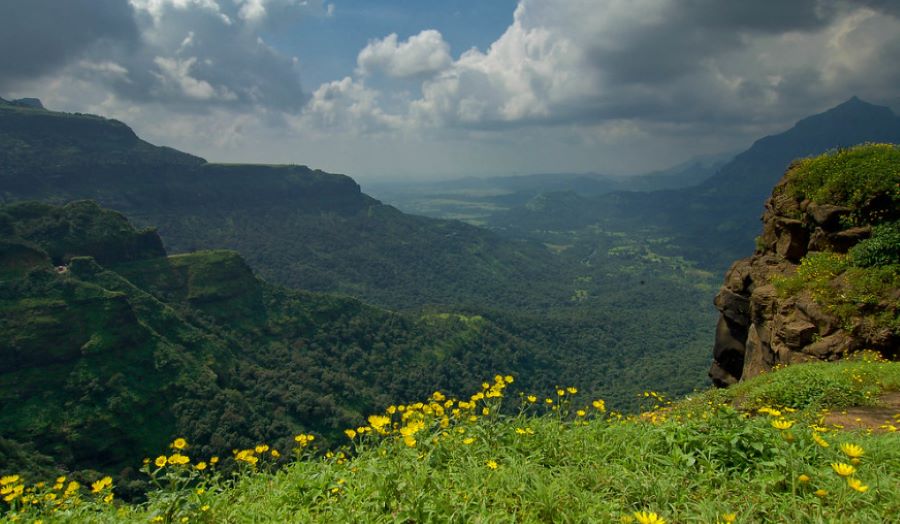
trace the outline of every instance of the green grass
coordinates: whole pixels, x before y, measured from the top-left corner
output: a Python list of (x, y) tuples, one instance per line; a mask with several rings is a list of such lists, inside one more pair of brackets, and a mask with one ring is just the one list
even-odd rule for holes
[[(277, 462), (268, 450), (254, 454), (260, 461), (252, 466), (242, 462), (239, 473), (230, 477), (210, 467), (201, 472), (186, 466), (144, 467), (159, 487), (141, 504), (102, 503), (108, 489), (97, 495), (82, 493), (77, 504), (70, 501), (57, 506), (45, 501), (21, 511), (21, 496), (5, 517), (52, 522), (632, 522), (637, 511), (653, 511), (668, 522), (723, 522), (727, 514), (736, 514), (737, 522), (883, 522), (900, 512), (900, 432), (845, 432), (821, 427), (822, 409), (874, 404), (879, 394), (900, 389), (900, 364), (865, 358), (833, 364), (796, 365), (762, 376), (725, 391), (713, 390), (672, 404), (651, 392), (645, 397), (655, 408), (633, 418), (603, 412), (578, 393), (551, 394), (554, 410), (539, 397), (534, 404), (507, 389), (503, 401), (513, 412), (498, 415), (500, 398), (477, 398), (474, 406), (454, 415), (448, 406), (446, 424), (435, 407), (445, 401), (434, 396), (423, 404), (432, 408), (409, 406), (407, 420), (394, 413), (395, 428), (410, 427), (410, 420), (422, 420), (425, 426), (412, 435), (416, 442), (410, 447), (394, 429), (387, 435), (358, 436), (340, 452), (323, 455), (305, 446), (293, 460)], [(853, 476), (869, 489), (857, 493), (830, 465), (852, 461), (840, 445), (850, 443), (865, 450)], [(39, 497), (53, 491), (49, 484), (31, 494)], [(789, 430), (774, 427), (775, 420), (793, 423)], [(823, 448), (812, 435), (830, 444)]]
[(885, 195), (891, 199), (896, 207), (900, 202), (900, 147), (890, 144), (865, 144), (854, 147), (836, 150), (831, 153), (801, 160), (792, 167), (787, 176), (789, 187), (793, 188), (796, 195), (820, 204), (831, 204), (847, 206), (854, 210), (853, 217), (858, 220), (872, 221), (879, 217), (864, 216), (867, 205), (874, 196)]

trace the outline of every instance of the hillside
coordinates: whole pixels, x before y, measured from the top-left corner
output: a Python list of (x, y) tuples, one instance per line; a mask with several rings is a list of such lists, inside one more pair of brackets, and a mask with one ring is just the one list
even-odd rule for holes
[[(407, 317), (364, 305), (356, 301), (271, 287), (258, 280), (244, 261), (232, 251), (205, 251), (167, 257), (155, 232), (134, 230), (122, 215), (102, 209), (87, 201), (60, 207), (26, 202), (0, 208), (0, 341), (0, 357), (5, 363), (0, 374), (0, 438), (17, 443), (66, 467), (117, 471), (181, 433), (210, 452), (259, 438), (274, 439), (292, 431), (314, 432), (327, 443), (348, 422), (387, 400), (424, 394), (434, 383), (452, 391), (478, 383), (473, 371), (500, 366), (524, 370), (540, 366), (540, 357), (531, 346), (488, 321), (451, 316)], [(1, 458), (5, 469), (16, 466), (10, 452)]]
[(864, 349), (873, 350), (890, 359), (897, 359), (900, 342), (900, 150), (897, 145), (873, 144), (844, 149), (793, 163), (767, 200), (762, 233), (758, 238), (756, 254), (733, 263), (714, 302), (721, 313), (716, 336), (714, 359), (710, 374), (716, 384), (724, 385), (769, 371), (776, 366), (817, 359), (834, 360)]
[(303, 289), (344, 293), (398, 309), (428, 304), (473, 303), (503, 303), (521, 305), (527, 301), (511, 290), (519, 280), (531, 280), (540, 288), (528, 300), (540, 296), (559, 301), (553, 286), (542, 286), (540, 276), (552, 272), (552, 255), (541, 244), (506, 240), (480, 229), (458, 223), (406, 215), (362, 193), (358, 185), (348, 177), (297, 166), (235, 165), (210, 164), (198, 157), (143, 142), (123, 123), (91, 115), (61, 113), (0, 103), (0, 197), (7, 202), (30, 199), (59, 203), (88, 198), (121, 212), (140, 225), (157, 227), (168, 249), (176, 252), (220, 248), (238, 250), (261, 275), (277, 284)]

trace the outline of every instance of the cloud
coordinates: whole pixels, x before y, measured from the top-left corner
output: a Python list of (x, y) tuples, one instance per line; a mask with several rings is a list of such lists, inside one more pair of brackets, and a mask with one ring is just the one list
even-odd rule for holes
[(216, 107), (230, 107), (237, 111), (250, 111), (262, 108), (293, 112), (299, 111), (307, 100), (293, 56), (283, 54), (259, 37), (271, 15), (289, 13), (296, 17), (315, 9), (325, 12), (321, 2), (294, 0), (68, 0), (64, 2), (32, 0), (12, 3), (13, 15), (0, 18), (0, 40), (3, 49), (16, 49), (22, 52), (0, 54), (0, 88), (29, 87), (45, 83), (47, 75), (94, 82), (96, 89), (136, 103), (164, 104), (171, 110), (202, 113)]
[(361, 134), (385, 131), (397, 127), (401, 121), (398, 117), (386, 114), (378, 104), (379, 92), (366, 87), (362, 81), (357, 81), (349, 77), (323, 84), (313, 93), (300, 118), (295, 123), (301, 129), (310, 129), (344, 133)]
[(850, 96), (846, 88), (861, 89), (860, 95), (886, 99), (895, 89), (894, 66), (886, 50), (898, 48), (900, 27), (896, 18), (879, 16), (880, 1), (860, 4), (811, 0), (740, 3), (702, 0), (687, 2), (671, 0), (521, 0), (507, 31), (485, 51), (471, 50), (423, 84), (421, 97), (411, 103), (410, 116), (421, 125), (497, 129), (527, 125), (592, 124), (630, 119), (666, 124), (719, 122), (723, 124), (797, 114)]
[(134, 20), (131, 6), (126, 2), (119, 0), (68, 0), (64, 2), (53, 0), (5, 1), (0, 19), (0, 88), (7, 91), (26, 81), (54, 71), (76, 60), (91, 49), (114, 46), (129, 48), (138, 44), (139, 32)]
[(194, 56), (186, 59), (155, 57), (153, 62), (158, 66), (160, 73), (155, 73), (160, 82), (162, 88), (166, 90), (174, 90), (179, 94), (195, 100), (210, 100), (217, 99), (227, 101), (235, 100), (237, 96), (225, 87), (215, 88), (209, 83), (191, 76), (191, 70), (198, 60)]
[(380, 40), (372, 40), (357, 56), (358, 72), (363, 75), (371, 75), (380, 72), (392, 77), (401, 78), (430, 75), (442, 70), (451, 64), (450, 47), (443, 39), (441, 33), (430, 28), (410, 37), (407, 41), (398, 43), (398, 36), (395, 32)]

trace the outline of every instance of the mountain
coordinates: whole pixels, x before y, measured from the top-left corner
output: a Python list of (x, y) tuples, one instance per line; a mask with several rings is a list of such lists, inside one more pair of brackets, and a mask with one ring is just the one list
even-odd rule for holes
[[(141, 225), (158, 227), (166, 246), (176, 252), (215, 248), (238, 249), (261, 275), (272, 282), (297, 288), (343, 293), (395, 308), (408, 308), (427, 304), (474, 303), (504, 303), (521, 305), (536, 297), (543, 301), (563, 300), (540, 277), (552, 272), (553, 255), (538, 243), (506, 240), (492, 233), (460, 223), (407, 215), (362, 193), (353, 179), (300, 166), (236, 165), (213, 164), (195, 156), (145, 142), (123, 123), (91, 115), (61, 113), (6, 104), (0, 106), (0, 198), (7, 202), (30, 199), (59, 203), (88, 198), (120, 211)], [(522, 279), (536, 283), (535, 292), (525, 300), (514, 288)]]
[[(568, 195), (543, 195), (544, 200), (557, 198), (576, 224), (593, 224), (615, 231), (646, 231), (672, 239), (673, 250), (709, 269), (720, 271), (752, 247), (761, 210), (760, 205), (792, 160), (822, 153), (835, 148), (847, 147), (866, 142), (900, 143), (900, 118), (888, 108), (871, 104), (854, 97), (823, 113), (805, 118), (783, 133), (759, 139), (748, 149), (723, 166), (715, 175), (692, 187), (671, 190), (644, 192), (618, 192), (580, 200), (576, 205)], [(522, 223), (533, 229), (540, 229), (542, 221), (554, 223), (557, 219), (527, 205), (492, 217), (489, 224), (496, 228), (517, 231)]]

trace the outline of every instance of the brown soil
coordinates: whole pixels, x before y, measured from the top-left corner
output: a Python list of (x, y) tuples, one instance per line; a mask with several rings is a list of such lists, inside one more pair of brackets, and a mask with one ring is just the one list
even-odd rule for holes
[(878, 406), (848, 408), (844, 410), (830, 413), (825, 417), (824, 422), (827, 426), (836, 425), (842, 426), (846, 430), (869, 429), (876, 431), (886, 431), (881, 426), (891, 424), (900, 430), (900, 421), (897, 417), (900, 413), (900, 392), (890, 392), (880, 396)]

